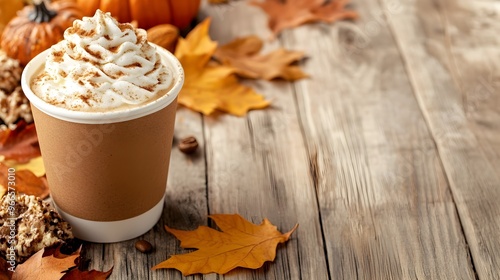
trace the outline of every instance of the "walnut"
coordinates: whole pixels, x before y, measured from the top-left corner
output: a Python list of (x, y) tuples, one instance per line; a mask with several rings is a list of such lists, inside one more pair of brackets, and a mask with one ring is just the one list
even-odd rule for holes
[[(17, 263), (22, 263), (32, 255), (41, 249), (45, 247), (71, 240), (73, 236), (70, 225), (62, 219), (58, 213), (51, 207), (49, 203), (35, 197), (22, 194), (16, 194), (15, 198), (9, 194), (5, 194), (0, 201), (0, 241), (0, 255), (5, 258), (7, 254), (11, 254), (10, 247), (14, 248), (14, 253)], [(13, 238), (16, 242), (12, 242)]]
[(22, 72), (22, 68), (17, 60), (10, 58), (2, 51), (0, 51), (0, 90), (4, 90), (4, 91), (9, 93), (13, 91), (20, 83), (21, 76)]
[(0, 130), (7, 128), (15, 129), (15, 123), (21, 119), (24, 119), (27, 123), (31, 123), (33, 120), (28, 99), (25, 97), (20, 85), (20, 80), (22, 72), (22, 68), (17, 60), (9, 58), (4, 52), (0, 50), (0, 124)]
[(14, 91), (9, 94), (2, 90), (0, 90), (0, 119), (3, 120), (4, 124), (11, 129), (15, 128), (15, 123), (20, 119), (24, 119), (28, 123), (32, 123), (33, 119), (29, 102), (25, 96), (20, 86), (17, 86)]

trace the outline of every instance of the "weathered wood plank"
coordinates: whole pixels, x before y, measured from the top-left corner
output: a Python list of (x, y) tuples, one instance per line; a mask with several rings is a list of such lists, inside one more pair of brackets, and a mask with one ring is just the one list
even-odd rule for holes
[[(485, 1), (470, 3), (459, 1), (458, 3), (447, 1), (442, 11), (446, 13), (446, 17), (451, 25), (463, 26), (464, 22), (461, 17), (464, 12), (469, 14), (470, 21), (465, 26), (450, 33), (450, 47), (456, 67), (455, 77), (461, 84), (461, 91), (465, 100), (464, 110), (474, 133), (485, 155), (496, 170), (500, 170), (500, 64), (498, 59), (500, 55), (500, 38), (494, 35), (500, 31), (500, 3), (496, 1)], [(460, 40), (466, 36), (468, 40)], [(468, 9), (460, 8), (467, 5)]]
[[(301, 27), (285, 33), (283, 39), (287, 47), (307, 50), (311, 57), (304, 65), (313, 78), (296, 83), (295, 90), (303, 129), (308, 147), (309, 162), (315, 178), (330, 272), (332, 279), (474, 279), (474, 272), (446, 177), (431, 135), (417, 103), (398, 48), (389, 31), (384, 13), (376, 1), (354, 1), (353, 6), (362, 15), (356, 23), (341, 22), (334, 25), (318, 25)], [(397, 6), (384, 6), (387, 14), (399, 12)]]
[[(497, 82), (499, 65), (490, 55), (498, 56), (498, 36), (485, 36), (489, 34), (498, 34), (500, 27), (498, 23), (498, 3), (491, 1), (478, 2), (472, 1), (451, 0), (440, 2), (426, 0), (402, 2), (403, 8), (401, 13), (393, 16), (389, 20), (391, 28), (400, 48), (415, 93), (423, 113), (436, 142), (451, 188), (475, 267), (479, 279), (500, 279), (500, 259), (498, 255), (500, 251), (500, 206), (498, 202), (500, 198), (500, 179), (498, 175), (498, 156), (500, 149), (497, 140), (491, 141), (493, 135), (500, 135), (497, 125), (487, 125), (499, 121), (499, 100), (498, 91), (490, 90), (485, 100), (481, 100), (483, 92), (473, 90), (479, 86), (494, 86), (488, 82), (481, 84), (483, 79), (495, 78)], [(478, 5), (484, 5), (497, 10), (487, 17), (484, 8)], [(479, 99), (480, 110), (471, 113), (471, 106)], [(495, 71), (493, 76), (483, 76), (491, 71)]]
[[(248, 82), (253, 87), (273, 102), (272, 108), (264, 110), (252, 111), (245, 117), (236, 117), (224, 115), (205, 118), (205, 134), (207, 150), (208, 193), (210, 213), (238, 213), (258, 224), (266, 217), (282, 231), (290, 230), (297, 222), (301, 225), (288, 243), (279, 247), (276, 259), (272, 264), (268, 263), (261, 269), (255, 271), (239, 270), (224, 277), (230, 279), (329, 279), (323, 248), (323, 243), (315, 194), (307, 160), (306, 149), (302, 136), (292, 89), (289, 82)], [(221, 42), (226, 42), (239, 36), (254, 34), (268, 39), (269, 35), (266, 27), (267, 21), (265, 15), (258, 9), (249, 5), (243, 1), (236, 1), (223, 8), (215, 7), (205, 10), (213, 19), (212, 30), (218, 30), (212, 33), (215, 39)], [(269, 42), (266, 46), (264, 52), (277, 48), (278, 42)]]
[[(84, 253), (93, 269), (106, 270), (114, 265), (113, 279), (186, 279), (175, 270), (149, 271), (150, 267), (166, 259), (169, 255), (183, 252), (175, 238), (164, 231), (164, 225), (182, 229), (193, 229), (208, 222), (207, 215), (213, 213), (239, 213), (258, 224), (266, 216), (283, 231), (290, 229), (297, 221), (301, 226), (286, 245), (279, 246), (276, 261), (256, 271), (242, 270), (223, 276), (212, 275), (188, 277), (198, 279), (475, 279), (475, 269), (480, 279), (500, 279), (500, 239), (499, 178), (495, 171), (500, 169), (499, 63), (494, 60), (499, 54), (499, 5), (493, 1), (468, 2), (463, 0), (430, 1), (354, 1), (353, 5), (361, 14), (361, 19), (354, 23), (321, 24), (309, 25), (285, 32), (280, 40), (266, 44), (266, 52), (283, 44), (289, 49), (305, 50), (311, 57), (303, 64), (312, 79), (291, 84), (284, 82), (248, 82), (273, 101), (273, 108), (251, 112), (247, 117), (217, 116), (206, 118), (185, 109), (179, 110), (175, 135), (177, 139), (194, 134), (200, 142), (200, 152), (191, 158), (173, 148), (166, 206), (161, 222), (141, 238), (152, 242), (157, 251), (149, 255), (138, 254), (133, 247), (135, 240), (112, 244), (86, 244)], [(204, 7), (202, 12), (213, 17), (212, 35), (222, 43), (235, 37), (256, 34), (268, 39), (265, 14), (241, 0), (228, 5)]]

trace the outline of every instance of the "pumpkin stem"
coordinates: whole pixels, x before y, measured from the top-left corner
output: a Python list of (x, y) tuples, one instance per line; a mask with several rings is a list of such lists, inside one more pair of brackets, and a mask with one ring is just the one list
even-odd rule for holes
[(54, 18), (57, 14), (58, 13), (54, 11), (47, 8), (45, 4), (45, 1), (41, 0), (39, 4), (34, 4), (34, 9), (29, 13), (28, 17), (32, 22), (41, 23), (46, 22), (50, 22), (52, 18)]

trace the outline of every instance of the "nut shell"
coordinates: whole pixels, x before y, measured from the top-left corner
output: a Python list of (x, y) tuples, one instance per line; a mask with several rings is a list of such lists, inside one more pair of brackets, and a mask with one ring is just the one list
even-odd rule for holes
[(7, 56), (7, 55), (4, 51), (0, 50), (0, 90), (2, 90), (9, 93), (13, 91), (20, 83), (21, 75), (23, 70), (18, 61)]
[[(71, 226), (61, 218), (59, 214), (51, 207), (49, 203), (35, 197), (17, 193), (15, 197), (8, 193), (1, 198), (0, 203), (0, 241), (0, 255), (5, 258), (8, 249), (14, 248), (14, 254), (17, 263), (22, 263), (32, 255), (41, 249), (59, 243), (63, 243), (67, 240), (73, 239), (73, 235), (71, 230)], [(15, 243), (8, 243), (14, 238)], [(9, 210), (9, 206), (14, 207)]]
[(173, 53), (175, 49), (179, 35), (179, 31), (177, 27), (169, 24), (162, 24), (151, 28), (147, 30), (148, 41), (158, 45), (164, 48)]
[(32, 114), (29, 102), (25, 96), (20, 85), (14, 91), (10, 93), (0, 90), (0, 119), (4, 122), (5, 126), (11, 129), (14, 129), (18, 120), (23, 119), (28, 123), (33, 122)]
[(18, 61), (7, 56), (6, 53), (0, 50), (0, 126), (0, 130), (8, 128), (13, 129), (16, 127), (16, 123), (23, 118), (27, 123), (31, 123), (33, 120), (30, 105), (22, 90), (20, 83), (21, 74), (23, 69)]

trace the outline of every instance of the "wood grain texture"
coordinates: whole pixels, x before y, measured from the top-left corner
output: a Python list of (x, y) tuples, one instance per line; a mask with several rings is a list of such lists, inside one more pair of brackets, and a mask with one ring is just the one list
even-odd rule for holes
[[(485, 52), (474, 47), (476, 40), (487, 40), (484, 44), (498, 43), (498, 37), (488, 39), (484, 35), (484, 31), (475, 32), (474, 24), (482, 21), (480, 3), (459, 0), (439, 2), (426, 0), (417, 2), (409, 1), (403, 3), (403, 12), (390, 18), (390, 26), (396, 39), (417, 99), (434, 138), (449, 181), (452, 192), (471, 252), (474, 265), (480, 279), (500, 279), (500, 258), (496, 255), (500, 250), (500, 207), (498, 203), (500, 196), (498, 169), (488, 158), (498, 158), (498, 145), (488, 143), (484, 133), (491, 133), (491, 127), (480, 128), (481, 119), (487, 117), (498, 122), (498, 91), (491, 91), (487, 101), (492, 104), (485, 106), (477, 113), (472, 113), (466, 109), (470, 106), (470, 101), (480, 97), (481, 92), (468, 92), (463, 89), (476, 86), (474, 82), (489, 78), (483, 75), (489, 71), (487, 60), (492, 61), (486, 54), (492, 51), (485, 47)], [(469, 78), (461, 79), (462, 72), (469, 67), (480, 70), (469, 72)], [(488, 32), (499, 31), (498, 23), (491, 20), (486, 22), (492, 23)], [(471, 45), (464, 44), (459, 38), (467, 38)], [(493, 61), (493, 69), (498, 69), (498, 63)], [(493, 9), (494, 2), (489, 2)]]
[[(455, 207), (437, 151), (415, 98), (397, 47), (387, 26), (386, 16), (377, 2), (356, 1), (353, 5), (360, 14), (360, 20), (355, 23), (344, 22), (331, 26), (302, 27), (286, 33), (284, 37), (287, 47), (305, 49), (313, 55), (305, 65), (307, 72), (311, 74), (311, 80), (296, 83), (295, 90), (308, 147), (310, 163), (317, 176), (317, 189), (329, 263), (332, 279), (474, 279), (474, 273)], [(451, 262), (448, 256), (455, 256)]]
[[(326, 279), (328, 275), (325, 257), (322, 250), (323, 244), (314, 188), (309, 170), (305, 146), (302, 137), (291, 84), (284, 82), (247, 82), (274, 103), (268, 110), (251, 111), (245, 118), (223, 115), (205, 118), (205, 136), (207, 148), (208, 196), (210, 213), (238, 213), (255, 223), (260, 223), (265, 216), (283, 232), (292, 228), (297, 222), (300, 226), (290, 241), (278, 249), (277, 258), (272, 264), (267, 264), (261, 269), (255, 271), (241, 270), (227, 275), (227, 279), (301, 279)], [(214, 7), (206, 9), (207, 15), (212, 16), (212, 37), (223, 44), (237, 37), (252, 34), (265, 38), (269, 36), (266, 26), (265, 15), (258, 9), (243, 2), (233, 2), (223, 14)], [(278, 42), (267, 42), (263, 53), (279, 47)], [(250, 19), (246, 21), (237, 20), (244, 17)]]
[[(305, 51), (309, 58), (299, 63), (312, 78), (293, 83), (281, 81), (244, 81), (273, 102), (267, 110), (251, 111), (245, 118), (218, 114), (206, 118), (183, 108), (178, 111), (165, 208), (161, 221), (150, 232), (139, 238), (150, 241), (156, 248), (149, 256), (139, 253), (132, 247), (137, 239), (114, 244), (84, 244), (84, 256), (91, 260), (90, 268), (104, 270), (115, 267), (111, 279), (438, 279), (500, 279), (500, 177), (500, 70), (500, 5), (494, 0), (473, 1), (459, 0), (388, 0), (368, 1), (354, 0), (350, 6), (361, 14), (359, 21), (330, 24), (310, 24), (287, 31), (271, 42), (265, 13), (243, 1), (232, 1), (226, 5), (203, 5), (198, 18), (212, 17), (211, 36), (222, 44), (238, 37), (255, 34), (266, 40), (263, 53), (282, 47)], [(199, 225), (213, 225), (206, 216), (217, 213), (238, 213), (256, 224), (266, 217), (282, 231), (287, 231), (299, 222), (299, 227), (286, 244), (278, 246), (276, 260), (256, 270), (237, 269), (225, 275), (209, 275), (185, 277), (175, 270), (150, 271), (150, 267), (174, 254), (188, 252), (179, 248), (179, 242), (163, 229), (164, 225), (180, 229), (194, 229)], [(201, 144), (195, 156), (186, 156), (176, 148), (177, 140), (193, 134)]]

